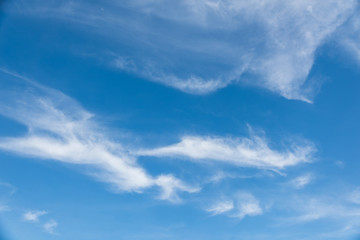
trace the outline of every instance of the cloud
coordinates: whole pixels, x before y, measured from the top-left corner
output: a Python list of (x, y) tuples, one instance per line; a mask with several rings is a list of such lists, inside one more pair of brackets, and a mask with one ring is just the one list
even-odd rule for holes
[(326, 218), (330, 218), (337, 219), (341, 218), (360, 217), (360, 209), (356, 208), (351, 208), (345, 205), (340, 203), (333, 202), (327, 203), (329, 202), (321, 200), (314, 198), (303, 203), (305, 206), (299, 206), (297, 207), (304, 210), (303, 214), (297, 217), (296, 216), (296, 220), (300, 222), (304, 222), (313, 221)]
[(342, 40), (341, 42), (347, 49), (350, 54), (359, 62), (360, 62), (360, 47), (358, 43), (360, 40), (360, 33), (358, 39), (352, 39), (350, 38)]
[(225, 87), (232, 82), (234, 75), (212, 78), (206, 78), (193, 74), (188, 75), (190, 76), (179, 76), (173, 73), (168, 73), (158, 69), (149, 62), (143, 62), (140, 64), (136, 64), (134, 60), (129, 60), (130, 57), (116, 56), (113, 62), (113, 66), (120, 69), (124, 71), (130, 72), (147, 79), (164, 84), (171, 87), (175, 88), (187, 93), (193, 94), (197, 94), (201, 95), (210, 93)]
[(277, 150), (270, 148), (266, 138), (252, 134), (250, 137), (234, 138), (227, 137), (225, 138), (220, 137), (200, 136), (184, 136), (179, 143), (163, 147), (147, 150), (142, 150), (137, 153), (141, 156), (172, 157), (178, 157), (193, 161), (214, 161), (245, 167), (249, 167), (275, 169), (282, 169), (291, 166), (312, 161), (315, 148), (312, 143), (306, 143), (302, 145), (294, 144), (283, 150)]
[(299, 176), (295, 178), (290, 181), (290, 186), (291, 184), (294, 188), (299, 189), (303, 188), (310, 183), (313, 179), (314, 178), (312, 174), (308, 173), (309, 174), (306, 174)]
[(278, 204), (281, 204), (280, 209), (283, 210), (288, 207), (296, 213), (296, 216), (287, 218), (284, 220), (288, 223), (296, 223), (294, 224), (316, 221), (323, 219), (326, 220), (341, 220), (340, 223), (343, 224), (360, 224), (353, 221), (359, 218), (360, 214), (360, 207), (350, 203), (349, 194), (343, 193), (345, 192), (338, 191), (336, 195), (318, 195), (313, 193), (310, 195), (306, 195), (286, 196), (286, 198), (279, 200)]
[(11, 210), (11, 209), (8, 205), (4, 205), (6, 204), (0, 202), (0, 212), (12, 211)]
[(354, 202), (352, 203), (360, 204), (360, 188), (356, 188), (349, 196), (349, 201)]
[(229, 211), (233, 209), (234, 208), (234, 204), (232, 200), (226, 200), (218, 202), (211, 206), (207, 209), (205, 210), (215, 215), (221, 214)]
[(233, 216), (241, 219), (245, 217), (246, 216), (255, 216), (260, 215), (264, 212), (263, 211), (259, 203), (259, 199), (258, 201), (252, 194), (243, 192), (245, 193), (239, 193), (237, 196), (236, 201), (237, 209)]
[(159, 197), (160, 199), (167, 200), (165, 199), (175, 202), (179, 202), (180, 200), (179, 196), (177, 195), (176, 191), (181, 191), (188, 192), (192, 193), (197, 192), (201, 189), (194, 187), (190, 187), (182, 182), (181, 180), (177, 179), (170, 175), (161, 175), (156, 179), (156, 183), (157, 185), (162, 187), (162, 192)]
[(359, 43), (360, 39), (360, 19), (359, 14), (360, 10), (360, 6), (358, 6), (356, 12), (357, 10), (357, 14), (355, 14), (345, 23), (343, 28), (342, 28), (337, 35), (337, 41), (343, 46), (344, 46), (348, 53), (359, 63), (360, 63), (360, 47), (358, 43)]
[(237, 192), (233, 198), (233, 200), (228, 200), (224, 199), (215, 203), (205, 210), (215, 215), (226, 214), (228, 215), (226, 216), (242, 219), (247, 216), (255, 216), (263, 214), (263, 209), (261, 208), (259, 200), (251, 194), (247, 192)]
[[(94, 115), (84, 109), (74, 100), (60, 92), (40, 85), (15, 74), (2, 71), (4, 88), (0, 91), (0, 113), (28, 127), (28, 132), (25, 136), (0, 138), (0, 149), (27, 156), (58, 161), (71, 164), (91, 167), (91, 174), (102, 181), (109, 183), (118, 191), (126, 191), (141, 192), (145, 189), (153, 187), (160, 187), (163, 191), (160, 198), (172, 201), (178, 200), (177, 191), (190, 192), (195, 192), (199, 189), (189, 186), (171, 175), (161, 175), (154, 177), (148, 174), (145, 169), (138, 165), (135, 158), (120, 144), (111, 140), (106, 131), (93, 119)], [(9, 87), (7, 83), (14, 88)]]
[[(1, 182), (0, 180), (0, 188), (2, 191), (0, 192), (9, 192), (6, 194), (5, 195), (11, 196), (15, 194), (17, 190), (17, 188), (11, 184), (6, 182)], [(3, 188), (7, 189), (9, 191), (3, 191)], [(2, 193), (0, 196), (2, 197)]]
[(122, 70), (128, 71), (146, 79), (154, 81), (194, 94), (205, 94), (234, 83), (241, 82), (267, 89), (289, 99), (297, 99), (310, 102), (316, 89), (307, 80), (315, 58), (316, 52), (327, 39), (333, 37), (355, 13), (359, 2), (355, 0), (345, 1), (338, 0), (320, 1), (303, 0), (291, 1), (278, 0), (274, 1), (253, 0), (245, 2), (233, 0), (201, 0), (195, 1), (133, 0), (120, 3), (105, 1), (100, 3), (84, 1), (64, 1), (60, 2), (46, 1), (34, 1), (29, 8), (24, 1), (16, 1), (10, 12), (44, 18), (54, 18), (73, 22), (72, 26), (87, 30), (87, 34), (104, 36), (102, 42), (95, 44), (93, 51), (87, 49), (87, 54), (93, 55), (102, 60), (107, 58), (108, 63)]
[(0, 181), (0, 212), (12, 211), (10, 210), (12, 210), (8, 203), (11, 197), (16, 193), (17, 189), (16, 187), (9, 183)]
[[(26, 221), (30, 222), (37, 223), (40, 221), (40, 217), (41, 217), (48, 214), (48, 213), (49, 212), (41, 210), (43, 211), (27, 211), (27, 212), (23, 214), (23, 219)], [(55, 229), (58, 225), (58, 224), (55, 220), (51, 219), (43, 224), (41, 222), (42, 227), (46, 232), (51, 234), (55, 234)]]
[[(245, 71), (259, 76), (254, 80), (256, 85), (267, 88), (287, 98), (308, 101), (312, 93), (304, 85), (313, 64), (316, 50), (339, 26), (353, 14), (352, 9), (357, 5), (357, 1), (349, 1), (345, 5), (340, 1), (273, 1), (269, 2), (261, 1), (240, 2), (231, 0), (215, 1), (204, 0), (202, 1), (183, 1), (176, 13), (169, 11), (163, 11), (172, 4), (167, 4), (163, 1), (149, 1), (145, 4), (137, 4), (147, 11), (164, 18), (204, 29), (204, 35), (211, 33), (214, 41), (206, 41), (201, 34), (197, 34), (198, 38), (186, 39), (185, 43), (195, 46), (194, 55), (204, 52), (211, 56), (215, 55), (212, 50), (219, 51), (234, 63), (228, 72), (217, 75), (225, 85), (232, 82), (241, 81)], [(262, 32), (255, 35), (248, 31), (250, 27), (253, 32)], [(331, 18), (327, 16), (331, 11)], [(227, 36), (226, 41), (222, 34)], [(241, 56), (247, 56), (242, 60)]]
[[(303, 195), (299, 195), (294, 198), (288, 195), (283, 197), (283, 201), (279, 202), (281, 211), (286, 211), (287, 216), (282, 219), (280, 218), (280, 222), (286, 226), (297, 224), (295, 225), (307, 224), (305, 226), (309, 226), (308, 224), (321, 224), (321, 226), (329, 226), (311, 235), (312, 239), (327, 239), (331, 238), (342, 239), (351, 239), (356, 233), (357, 235), (360, 224), (359, 220), (360, 212), (360, 208), (349, 203), (344, 193), (336, 189), (335, 195), (317, 195), (313, 193), (309, 196)], [(289, 210), (297, 215), (290, 217), (288, 216)], [(286, 209), (288, 204), (291, 204), (290, 209)], [(277, 215), (281, 216), (281, 213)]]
[(53, 234), (55, 234), (55, 228), (57, 228), (58, 224), (56, 221), (52, 219), (53, 220), (50, 220), (43, 225), (43, 229), (48, 233)]
[(38, 222), (40, 217), (49, 213), (46, 211), (29, 211), (25, 213), (24, 214), (23, 216), (24, 220), (32, 222)]

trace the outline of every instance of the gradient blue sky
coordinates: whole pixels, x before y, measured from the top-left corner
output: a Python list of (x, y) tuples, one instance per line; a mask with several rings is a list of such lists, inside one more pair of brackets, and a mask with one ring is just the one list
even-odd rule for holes
[(355, 0), (304, 1), (169, 0), (77, 1), (9, 0), (0, 3), (0, 239), (13, 240), (67, 239), (147, 240), (154, 239), (238, 240), (279, 239), (358, 239), (360, 232), (360, 81), (360, 2)]

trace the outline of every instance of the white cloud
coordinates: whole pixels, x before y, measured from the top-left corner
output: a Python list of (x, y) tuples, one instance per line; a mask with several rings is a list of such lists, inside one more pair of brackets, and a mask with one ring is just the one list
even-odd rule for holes
[(337, 220), (341, 219), (343, 222), (341, 223), (351, 223), (353, 219), (357, 219), (360, 215), (360, 208), (349, 204), (346, 198), (346, 194), (338, 193), (337, 196), (332, 196), (328, 195), (326, 196), (316, 195), (308, 196), (304, 195), (293, 198), (289, 196), (286, 198), (286, 202), (280, 207), (284, 209), (286, 204), (291, 204), (290, 208), (298, 213), (296, 216), (286, 219), (286, 222), (291, 223), (296, 223), (316, 221), (322, 219), (326, 219), (328, 220), (333, 219)]
[(291, 185), (297, 189), (299, 189), (303, 188), (310, 183), (314, 178), (312, 174), (308, 173), (309, 174), (306, 174), (299, 176), (295, 178), (290, 181), (290, 185)]
[(55, 234), (55, 229), (57, 228), (58, 224), (55, 220), (50, 220), (43, 225), (43, 229), (47, 232), (51, 234)]
[(325, 202), (323, 202), (319, 201), (315, 199), (311, 201), (306, 204), (310, 204), (306, 207), (306, 212), (302, 215), (301, 215), (296, 218), (298, 221), (302, 221), (306, 222), (308, 221), (312, 221), (325, 218), (339, 218), (356, 217), (360, 216), (360, 209), (350, 209), (342, 205), (334, 204), (329, 204)]
[[(341, 1), (264, 1), (258, 0), (242, 2), (232, 0), (214, 1), (204, 0), (202, 1), (185, 1), (178, 5), (183, 6), (182, 11), (177, 14), (170, 11), (165, 11), (159, 5), (166, 5), (165, 1), (149, 1), (146, 5), (146, 12), (150, 11), (163, 17), (193, 25), (199, 25), (203, 28), (215, 34), (221, 30), (227, 34), (236, 36), (239, 32), (241, 37), (232, 39), (239, 41), (232, 46), (233, 54), (240, 56), (246, 55), (247, 60), (243, 61), (239, 56), (229, 78), (223, 78), (225, 85), (242, 77), (243, 69), (260, 76), (256, 84), (278, 93), (287, 98), (308, 101), (311, 94), (302, 88), (313, 64), (316, 49), (352, 14), (357, 2), (352, 0), (345, 3)], [(202, 42), (204, 47), (196, 45), (198, 51), (206, 49), (211, 53), (210, 44), (200, 37), (193, 42)], [(210, 43), (218, 52), (217, 45), (226, 46), (230, 43), (218, 36), (217, 42)], [(253, 35), (246, 31), (250, 26), (253, 31), (262, 31), (259, 35)], [(225, 50), (224, 55), (233, 60), (234, 56)]]
[(141, 192), (145, 189), (156, 186), (160, 187), (163, 191), (160, 198), (175, 201), (179, 199), (177, 191), (194, 192), (199, 189), (187, 185), (171, 175), (162, 175), (155, 177), (148, 174), (145, 169), (138, 165), (135, 158), (120, 144), (109, 139), (105, 130), (92, 119), (93, 115), (85, 110), (74, 100), (58, 91), (39, 85), (28, 80), (7, 72), (4, 80), (10, 77), (11, 84), (17, 83), (14, 91), (2, 89), (0, 99), (0, 113), (13, 119), (27, 126), (29, 130), (25, 136), (16, 137), (0, 138), (0, 149), (14, 152), (20, 154), (45, 159), (54, 160), (66, 163), (89, 166), (93, 168), (92, 174), (102, 181), (110, 183), (119, 191), (130, 191)]
[(176, 192), (177, 191), (191, 192), (190, 193), (196, 192), (200, 190), (199, 188), (191, 187), (188, 186), (181, 181), (181, 180), (177, 179), (170, 175), (160, 175), (156, 180), (156, 185), (161, 186), (162, 188), (162, 192), (159, 197), (161, 199), (165, 200), (169, 200), (173, 202), (177, 202), (181, 201), (179, 197)]
[(282, 150), (277, 150), (271, 149), (268, 143), (264, 137), (257, 136), (252, 134), (249, 138), (231, 138), (192, 136), (183, 137), (179, 143), (163, 147), (147, 150), (143, 150), (138, 152), (139, 155), (147, 156), (168, 157), (179, 157), (195, 161), (216, 161), (235, 165), (239, 166), (260, 168), (279, 169), (311, 161), (316, 148), (310, 142), (302, 145), (293, 144), (288, 149)]
[[(27, 211), (27, 212), (23, 214), (23, 219), (26, 221), (36, 223), (40, 222), (40, 217), (41, 217), (48, 214), (48, 213), (49, 212), (41, 210), (43, 211)], [(41, 222), (42, 227), (46, 232), (51, 234), (55, 234), (55, 229), (58, 225), (58, 224), (55, 220), (51, 219), (43, 224)]]
[[(176, 88), (184, 92), (192, 94), (206, 94), (217, 90), (225, 87), (230, 84), (235, 76), (235, 74), (214, 78), (206, 78), (193, 74), (188, 75), (190, 76), (178, 76), (172, 73), (167, 73), (157, 68), (150, 63), (146, 62), (140, 64), (136, 64), (134, 60), (129, 60), (129, 57), (125, 58), (122, 56), (116, 56), (114, 61), (113, 66), (122, 70), (133, 73), (156, 82), (162, 83), (168, 86)], [(238, 73), (242, 72), (245, 70), (239, 70)]]
[(38, 222), (40, 217), (49, 213), (46, 211), (29, 211), (25, 213), (24, 214), (23, 216), (24, 220), (32, 222)]
[[(25, 2), (19, 2), (10, 11), (36, 16), (56, 18), (77, 23), (79, 27), (88, 29), (94, 34), (105, 35), (112, 43), (116, 41), (118, 48), (112, 44), (96, 44), (97, 49), (90, 53), (104, 59), (104, 52), (111, 52), (110, 63), (121, 69), (132, 72), (150, 80), (165, 84), (189, 93), (202, 94), (214, 91), (231, 83), (244, 82), (268, 89), (290, 99), (298, 99), (310, 102), (315, 88), (306, 82), (314, 61), (316, 51), (327, 39), (333, 36), (355, 12), (358, 4), (356, 0), (344, 1), (339, 0), (317, 1), (306, 0), (288, 1), (280, 0), (272, 1), (254, 0), (250, 1), (222, 0), (175, 1), (155, 0), (133, 1), (124, 1), (120, 4), (106, 1), (102, 4), (92, 4), (86, 1), (64, 1), (60, 3), (38, 1), (27, 7)], [(248, 74), (255, 75), (249, 79)], [(102, 45), (106, 47), (98, 49)]]
[(248, 193), (240, 193), (237, 195), (236, 202), (236, 209), (237, 209), (233, 216), (241, 219), (245, 217), (246, 216), (254, 216), (261, 215), (263, 212), (258, 199), (255, 198), (252, 194)]
[(238, 192), (234, 195), (233, 200), (223, 199), (215, 203), (205, 210), (213, 214), (213, 215), (226, 214), (227, 216), (242, 219), (247, 216), (255, 216), (263, 214), (263, 210), (258, 199), (251, 194), (247, 192)]
[(329, 228), (325, 228), (317, 233), (311, 235), (311, 239), (328, 239), (332, 238), (341, 239), (350, 239), (356, 235), (353, 235), (357, 233), (360, 226), (359, 216), (360, 218), (360, 208), (348, 203), (347, 195), (338, 188), (335, 188), (331, 194), (325, 194), (327, 195), (313, 193), (310, 195), (305, 195), (303, 194), (294, 196), (288, 195), (282, 195), (277, 204), (279, 209), (277, 210), (284, 211), (284, 216), (280, 211), (276, 220), (280, 220), (281, 225), (285, 227), (296, 224), (296, 225), (307, 224), (308, 227), (310, 223), (316, 224), (317, 220), (322, 226), (329, 226)]
[(234, 208), (234, 204), (232, 200), (225, 200), (217, 202), (205, 210), (215, 215), (216, 215), (224, 213), (229, 211), (233, 209)]

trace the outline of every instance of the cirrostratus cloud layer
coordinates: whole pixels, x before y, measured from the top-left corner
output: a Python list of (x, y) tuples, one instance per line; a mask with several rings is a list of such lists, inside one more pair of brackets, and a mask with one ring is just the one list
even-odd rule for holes
[[(86, 29), (88, 33), (102, 36), (102, 41), (96, 43), (92, 51), (88, 47), (85, 54), (95, 56), (117, 68), (133, 73), (146, 79), (162, 83), (189, 93), (198, 94), (208, 93), (236, 82), (244, 82), (265, 88), (289, 99), (297, 99), (310, 102), (314, 92), (313, 84), (306, 82), (313, 65), (316, 51), (326, 40), (334, 36), (340, 30), (348, 31), (352, 26), (358, 29), (357, 19), (353, 17), (358, 11), (358, 1), (354, 0), (346, 1), (336, 0), (320, 1), (301, 0), (291, 1), (279, 0), (273, 1), (253, 0), (249, 1), (221, 0), (176, 1), (154, 0), (135, 0), (118, 3), (111, 1), (71, 1), (67, 0), (57, 1), (48, 1), (36, 0), (29, 3), (17, 1), (13, 8), (15, 12), (36, 17), (55, 18), (73, 22), (72, 27), (80, 27)], [(341, 34), (340, 41), (350, 49), (357, 49), (355, 44), (358, 34)], [(25, 4), (32, 4), (29, 9)]]
[(76, 101), (56, 90), (40, 85), (25, 78), (5, 70), (1, 70), (0, 114), (8, 117), (26, 126), (29, 130), (24, 136), (0, 138), (0, 149), (24, 155), (42, 159), (48, 159), (81, 166), (91, 167), (93, 175), (102, 181), (112, 184), (117, 190), (141, 192), (146, 189), (159, 186), (161, 190), (160, 198), (172, 201), (179, 201), (178, 192), (192, 192), (200, 191), (198, 187), (190, 186), (172, 175), (151, 176), (146, 170), (137, 163), (137, 156), (176, 156), (197, 161), (202, 160), (209, 160), (217, 162), (224, 162), (237, 166), (257, 168), (280, 169), (312, 160), (315, 149), (311, 143), (301, 144), (294, 144), (288, 148), (280, 150), (275, 150), (271, 148), (264, 137), (252, 135), (248, 138), (227, 138), (195, 136), (191, 137), (184, 137), (180, 143), (155, 149), (139, 150), (145, 147), (139, 146), (135, 149), (126, 149), (123, 144), (113, 140), (113, 136), (96, 122), (93, 118), (94, 115), (82, 108)]

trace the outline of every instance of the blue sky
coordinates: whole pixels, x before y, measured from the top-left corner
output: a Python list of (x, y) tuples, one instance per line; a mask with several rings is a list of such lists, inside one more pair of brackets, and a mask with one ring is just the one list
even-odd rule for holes
[(71, 239), (246, 239), (358, 239), (360, 235), (360, 183), (358, 175), (360, 167), (360, 81), (360, 18), (359, 1), (271, 1), (199, 0), (167, 1), (163, 0), (79, 1), (7, 0), (0, 4), (0, 238), (8, 240)]

